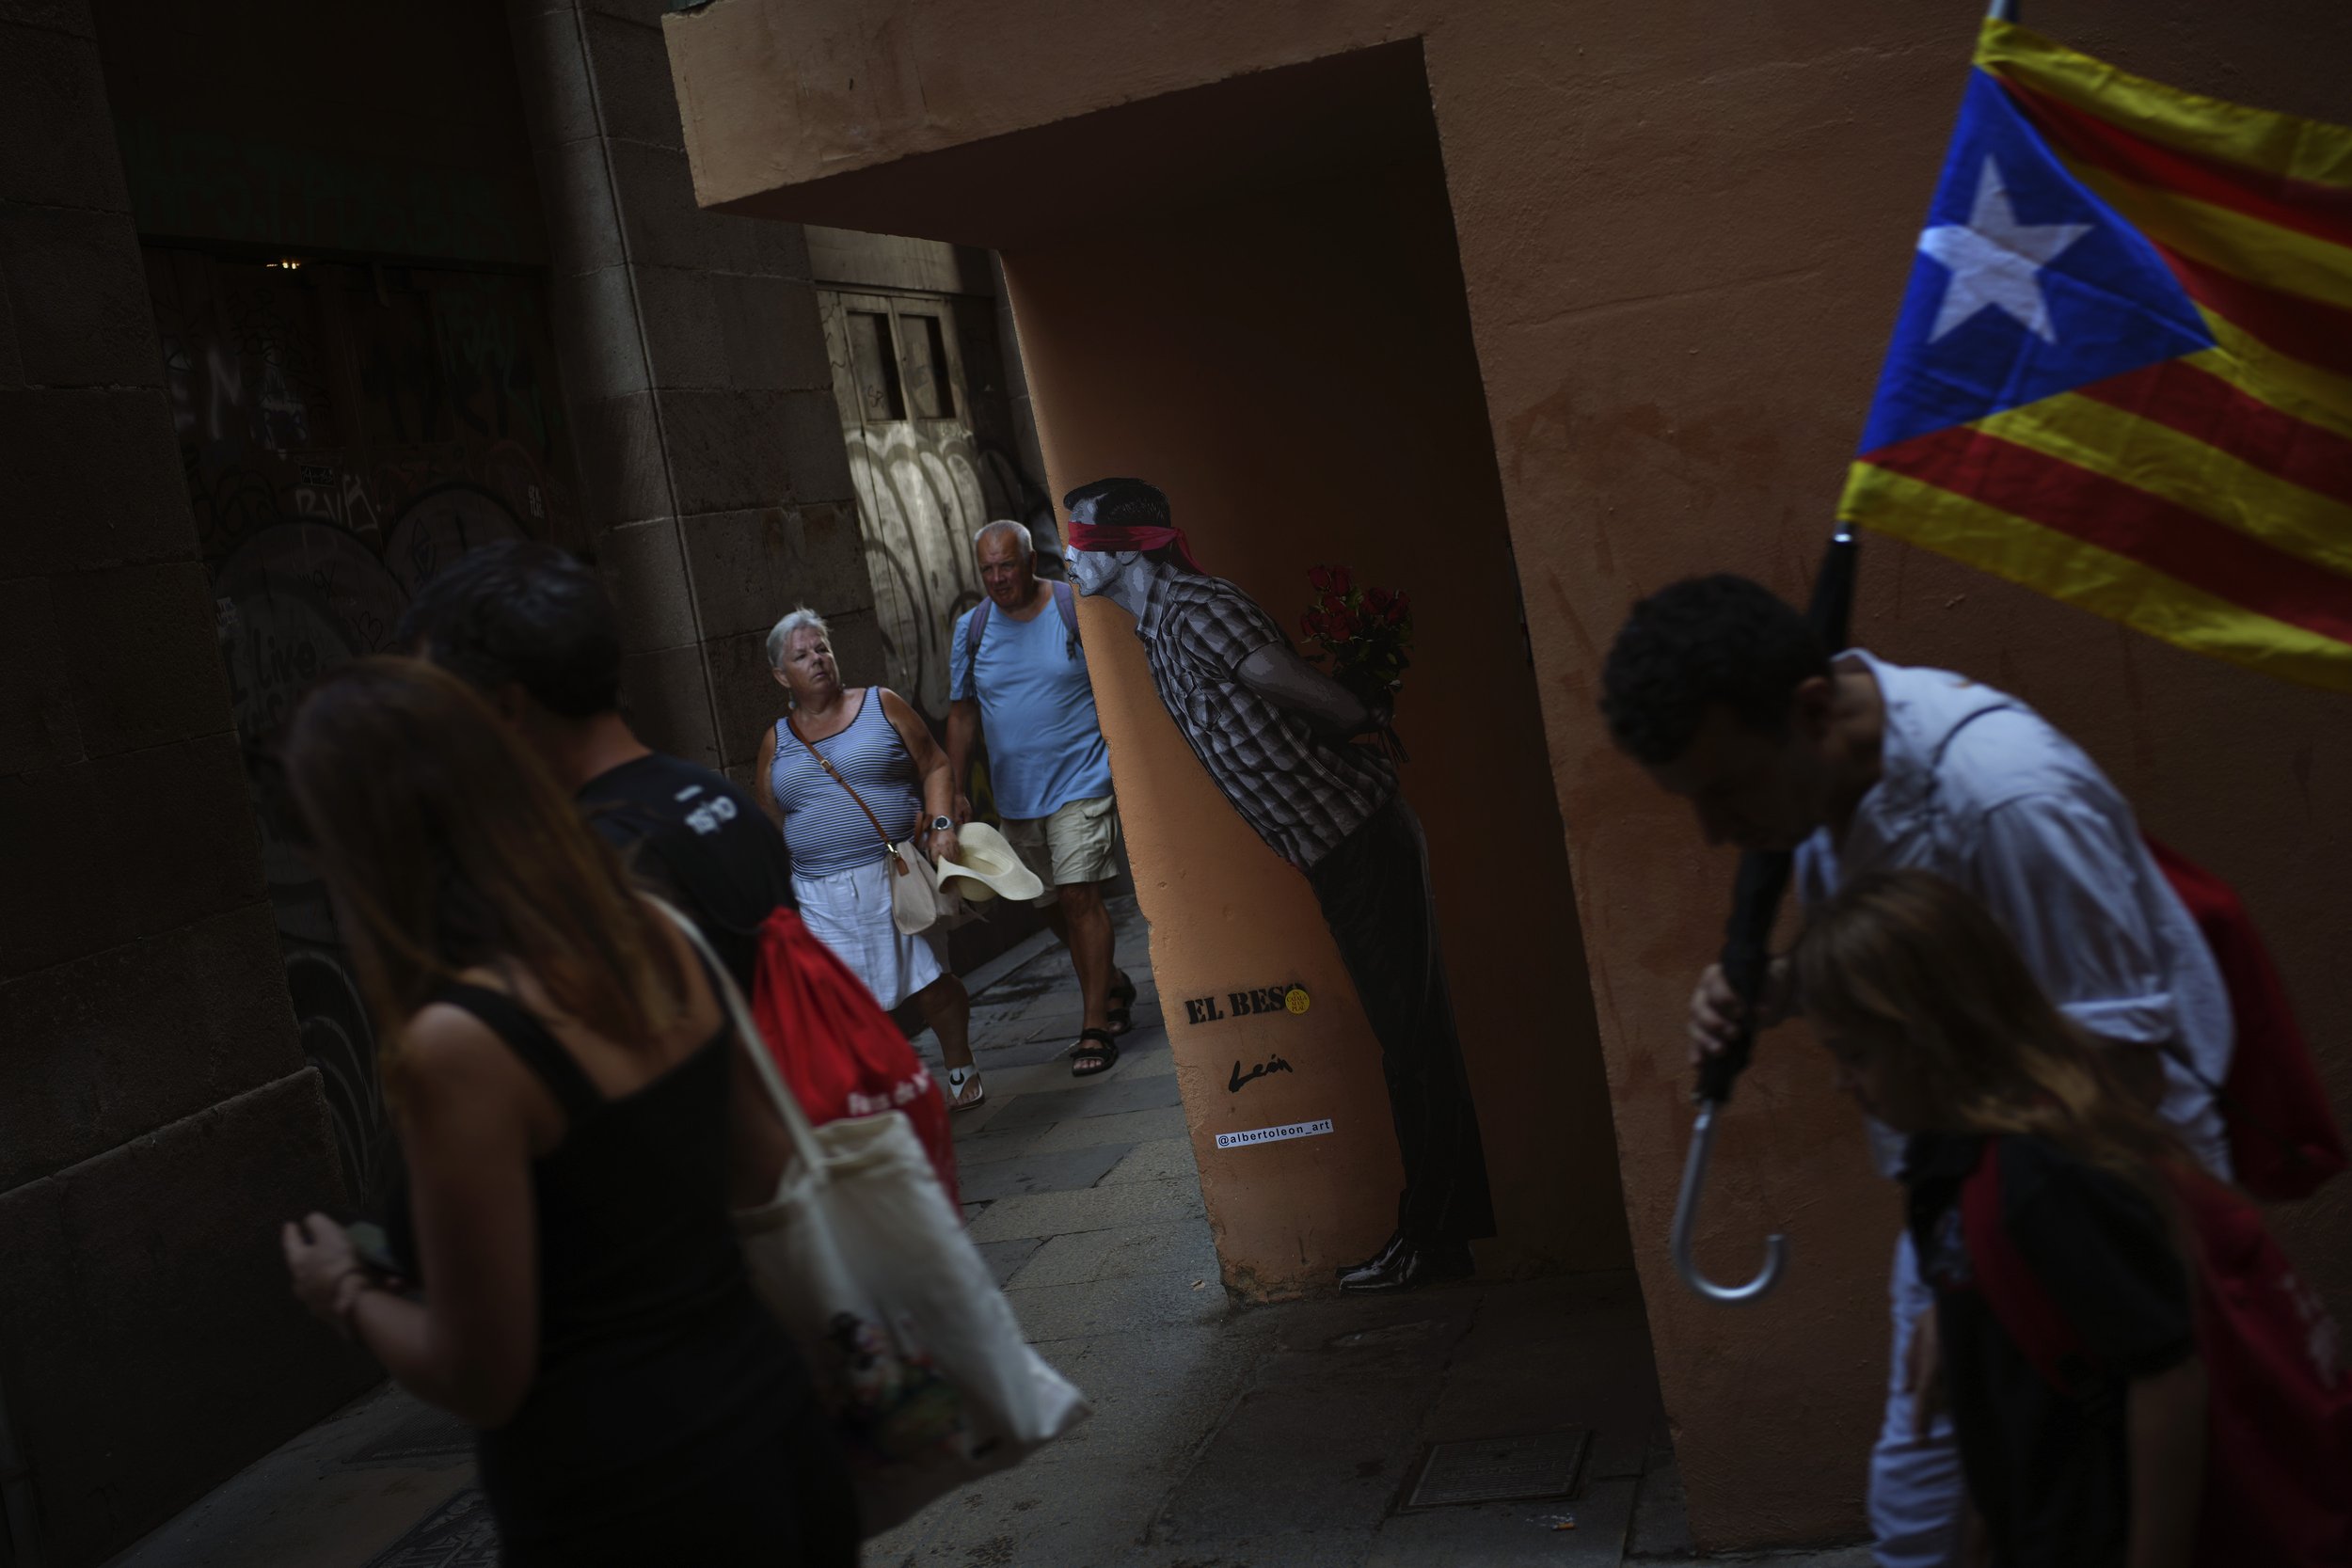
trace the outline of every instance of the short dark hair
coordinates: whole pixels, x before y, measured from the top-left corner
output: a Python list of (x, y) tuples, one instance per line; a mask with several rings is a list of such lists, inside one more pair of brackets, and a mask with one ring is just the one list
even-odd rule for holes
[(1616, 744), (1642, 762), (1655, 766), (1672, 762), (1688, 748), (1708, 707), (1721, 705), (1749, 730), (1774, 736), (1786, 733), (1794, 692), (1805, 679), (1830, 673), (1829, 653), (1805, 616), (1759, 584), (1740, 576), (1720, 574), (1679, 581), (1637, 603), (1615, 640), (1604, 666), (1600, 705)]
[(556, 545), (513, 539), (478, 546), (429, 578), (400, 621), (398, 643), (488, 693), (517, 683), (542, 706), (564, 718), (584, 719), (613, 711), (619, 704), (621, 641), (615, 609), (593, 567)]
[(1169, 527), (1171, 513), (1166, 495), (1148, 482), (1128, 478), (1100, 479), (1073, 489), (1064, 497), (1064, 508), (1073, 508), (1083, 500), (1094, 500), (1097, 521), (1109, 526)]

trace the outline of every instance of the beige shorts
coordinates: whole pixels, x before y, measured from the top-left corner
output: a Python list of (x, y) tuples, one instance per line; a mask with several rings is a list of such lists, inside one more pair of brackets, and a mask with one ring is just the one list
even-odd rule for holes
[(1032, 901), (1042, 906), (1056, 901), (1059, 885), (1108, 881), (1117, 875), (1116, 850), (1120, 827), (1114, 796), (1106, 796), (1070, 801), (1046, 817), (1002, 820), (1002, 834), (1025, 863), (1045, 884), (1044, 892)]

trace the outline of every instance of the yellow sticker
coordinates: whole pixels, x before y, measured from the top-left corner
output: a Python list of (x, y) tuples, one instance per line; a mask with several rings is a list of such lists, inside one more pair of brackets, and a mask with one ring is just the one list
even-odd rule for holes
[(1303, 988), (1292, 987), (1286, 994), (1285, 1003), (1288, 1011), (1295, 1015), (1302, 1015), (1308, 1011), (1311, 1005), (1311, 999)]

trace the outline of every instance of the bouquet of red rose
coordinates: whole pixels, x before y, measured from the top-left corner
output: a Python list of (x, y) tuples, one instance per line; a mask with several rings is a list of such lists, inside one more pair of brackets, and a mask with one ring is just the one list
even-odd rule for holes
[[(1329, 673), (1375, 712), (1388, 712), (1401, 691), (1403, 673), (1408, 668), (1412, 626), (1408, 595), (1400, 591), (1355, 585), (1348, 566), (1325, 564), (1311, 568), (1308, 578), (1318, 600), (1301, 617), (1301, 628), (1312, 648), (1309, 657), (1326, 664)], [(1379, 736), (1398, 761), (1405, 758), (1392, 731), (1384, 725)]]

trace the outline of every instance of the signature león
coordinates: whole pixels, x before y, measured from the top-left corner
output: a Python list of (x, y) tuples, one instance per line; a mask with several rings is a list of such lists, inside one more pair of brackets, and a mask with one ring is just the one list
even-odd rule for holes
[(1272, 1072), (1292, 1072), (1294, 1068), (1278, 1054), (1274, 1054), (1265, 1062), (1256, 1066), (1246, 1075), (1238, 1060), (1234, 1061), (1228, 1085), (1229, 1092), (1236, 1093), (1247, 1084)]

